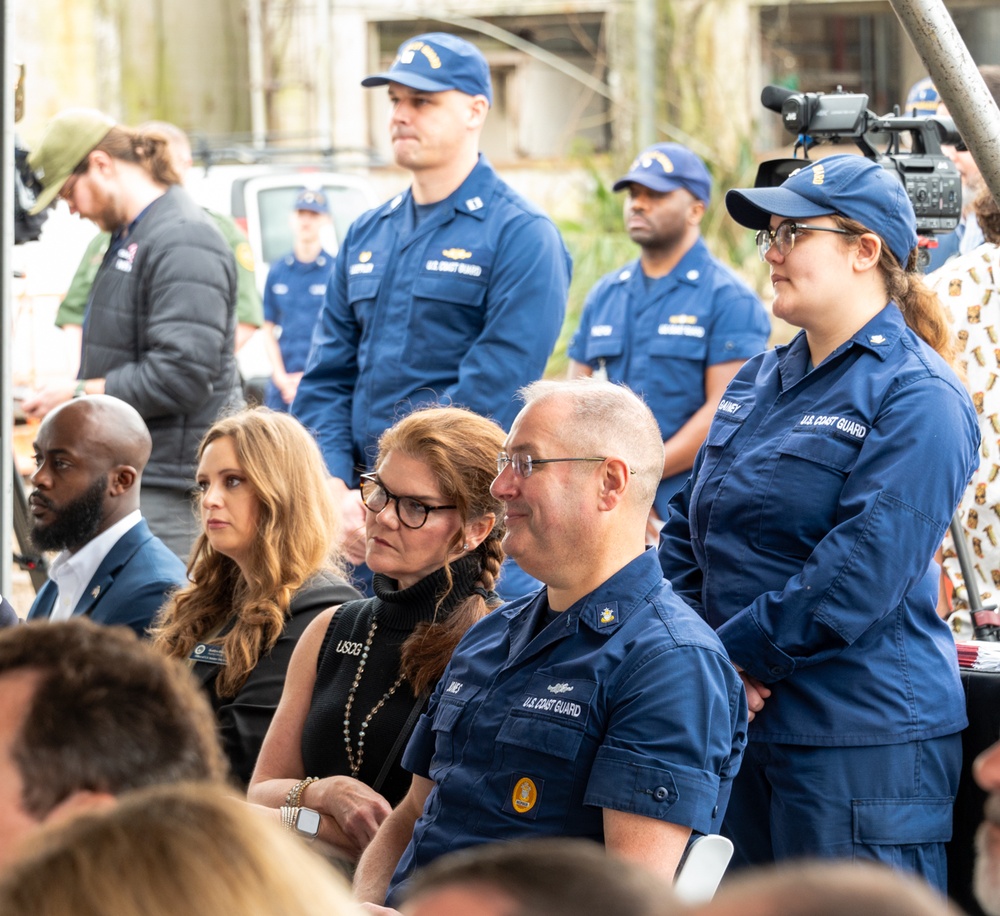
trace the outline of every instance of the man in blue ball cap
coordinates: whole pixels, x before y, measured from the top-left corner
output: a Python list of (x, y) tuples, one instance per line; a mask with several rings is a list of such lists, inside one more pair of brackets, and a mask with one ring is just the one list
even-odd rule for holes
[(603, 277), (588, 294), (579, 327), (569, 347), (571, 377), (604, 374), (612, 381), (623, 382), (642, 395), (658, 420), (665, 445), (664, 469), (650, 521), (649, 538), (655, 543), (659, 519), (663, 517), (670, 497), (684, 484), (725, 388), (746, 359), (765, 348), (770, 330), (769, 318), (757, 295), (710, 253), (700, 236), (700, 226), (711, 192), (711, 178), (700, 157), (678, 143), (659, 143), (642, 152), (612, 189), (626, 192), (624, 203), (625, 228), (640, 250), (640, 258)]
[[(333, 495), (341, 501), (346, 555), (355, 564), (364, 560), (364, 514), (358, 486), (360, 473), (371, 469), (379, 436), (392, 423), (423, 403), (440, 402), (465, 406), (509, 426), (518, 410), (513, 395), (521, 386), (540, 377), (562, 325), (572, 263), (553, 221), (505, 185), (479, 151), (479, 140), (493, 98), (488, 64), (478, 47), (447, 33), (428, 33), (404, 41), (389, 69), (361, 81), (367, 87), (387, 86), (391, 109), (389, 124), (395, 162), (412, 173), (412, 187), (353, 223), (339, 252), (305, 372), (292, 407), (293, 414), (314, 431), (332, 477)], [(511, 598), (524, 591), (509, 589), (501, 579), (501, 594)]]

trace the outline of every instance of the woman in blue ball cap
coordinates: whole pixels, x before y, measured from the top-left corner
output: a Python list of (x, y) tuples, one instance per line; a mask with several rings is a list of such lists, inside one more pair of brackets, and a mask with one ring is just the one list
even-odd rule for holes
[(916, 218), (897, 176), (861, 156), (839, 155), (807, 164), (778, 187), (728, 191), (726, 206), (736, 222), (756, 231), (760, 256), (770, 265), (774, 314), (803, 329), (791, 342), (747, 361), (722, 400), (686, 487), (675, 496), (661, 537), (660, 560), (674, 587), (717, 630), (746, 684), (751, 719), (748, 747), (723, 826), (736, 846), (735, 864), (749, 864), (804, 856), (877, 860), (919, 873), (942, 890), (946, 887), (945, 851), (961, 764), (960, 732), (967, 724), (952, 635), (935, 611), (939, 569), (933, 557), (976, 462), (979, 437), (973, 404), (950, 366), (955, 351), (941, 304), (915, 271)]

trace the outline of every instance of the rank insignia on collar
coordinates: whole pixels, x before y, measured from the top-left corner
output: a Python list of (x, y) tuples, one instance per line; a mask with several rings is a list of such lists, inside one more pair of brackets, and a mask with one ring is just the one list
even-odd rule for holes
[(869, 342), (874, 345), (882, 344), (886, 342), (885, 336), (880, 334), (874, 334), (869, 337)]
[(602, 608), (598, 613), (598, 620), (599, 626), (607, 626), (617, 622), (617, 607), (615, 603)]
[(475, 211), (482, 208), (485, 205), (480, 197), (477, 196), (469, 199), (465, 202), (467, 207), (471, 211)]
[(91, 597), (95, 599), (100, 595), (101, 588), (98, 584), (91, 592)]

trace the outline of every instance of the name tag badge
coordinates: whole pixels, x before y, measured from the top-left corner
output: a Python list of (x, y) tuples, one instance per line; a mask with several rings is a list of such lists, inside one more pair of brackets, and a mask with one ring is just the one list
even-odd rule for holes
[(225, 665), (226, 661), (224, 647), (220, 645), (199, 643), (194, 647), (188, 659), (195, 662), (201, 662), (218, 665)]

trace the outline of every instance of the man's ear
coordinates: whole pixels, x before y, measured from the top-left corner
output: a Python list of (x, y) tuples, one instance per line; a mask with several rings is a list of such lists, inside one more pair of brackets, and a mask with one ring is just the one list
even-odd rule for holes
[(63, 823), (80, 814), (90, 811), (95, 811), (107, 808), (117, 803), (116, 797), (110, 793), (85, 790), (80, 790), (73, 793), (49, 811), (41, 821), (45, 824), (52, 824)]
[(119, 496), (126, 492), (134, 487), (139, 478), (138, 472), (134, 467), (127, 465), (119, 465), (112, 470), (109, 475), (110, 488), (112, 495)]
[(605, 460), (602, 467), (600, 501), (599, 507), (603, 512), (614, 508), (620, 504), (630, 483), (631, 473), (627, 463), (623, 459), (611, 457)]
[(477, 95), (472, 98), (469, 110), (469, 128), (474, 129), (482, 127), (489, 110), (489, 104), (485, 96), (481, 95)]
[(107, 153), (103, 150), (97, 149), (93, 149), (89, 155), (90, 159), (89, 169), (95, 169), (105, 175), (114, 169), (114, 159)]
[(689, 225), (700, 226), (706, 211), (705, 202), (699, 199), (695, 199), (688, 212), (687, 221)]

